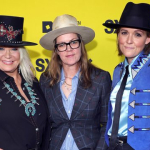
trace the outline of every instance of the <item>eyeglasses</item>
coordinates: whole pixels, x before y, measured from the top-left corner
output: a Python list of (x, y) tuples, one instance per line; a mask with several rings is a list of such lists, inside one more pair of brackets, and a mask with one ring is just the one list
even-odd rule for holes
[(67, 43), (64, 42), (59, 44), (55, 44), (55, 49), (56, 49), (60, 52), (66, 51), (67, 49), (67, 45), (68, 45), (73, 49), (79, 48), (81, 41), (80, 39), (76, 39), (78, 40), (74, 40)]

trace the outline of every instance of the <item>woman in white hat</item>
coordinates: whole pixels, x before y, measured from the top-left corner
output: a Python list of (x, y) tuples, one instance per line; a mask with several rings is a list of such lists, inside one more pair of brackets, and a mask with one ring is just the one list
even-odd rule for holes
[(98, 142), (99, 141), (103, 140), (104, 133), (107, 120), (107, 104), (108, 102), (111, 84), (111, 81), (109, 73), (95, 67), (88, 61), (87, 54), (85, 47), (85, 43), (86, 44), (93, 40), (95, 35), (94, 31), (90, 28), (82, 26), (77, 26), (77, 20), (73, 16), (67, 15), (63, 15), (56, 18), (53, 23), (53, 30), (48, 33), (41, 38), (40, 43), (44, 48), (49, 50), (53, 50), (52, 58), (46, 71), (42, 75), (40, 79), (40, 84), (43, 91), (45, 95), (49, 109), (51, 125), (51, 129), (50, 150), (82, 150), (88, 150), (99, 149)]
[(110, 98), (108, 119), (105, 138), (110, 150), (150, 150), (150, 83), (150, 35), (150, 5), (145, 3), (135, 4), (129, 1), (126, 5), (123, 11), (120, 19), (119, 24), (104, 23), (103, 25), (107, 27), (117, 29), (117, 37), (118, 49), (119, 55), (125, 55), (125, 60), (116, 67), (114, 71), (112, 86), (112, 90)]
[(8, 16), (0, 16), (0, 148), (3, 150), (48, 150), (48, 145), (47, 134), (49, 134), (47, 130), (48, 118), (48, 113), (46, 103), (38, 82), (35, 77), (33, 65), (32, 65), (28, 54), (24, 46), (28, 46), (37, 45), (36, 43), (22, 41), (23, 27), (23, 22), (24, 18), (20, 17)]

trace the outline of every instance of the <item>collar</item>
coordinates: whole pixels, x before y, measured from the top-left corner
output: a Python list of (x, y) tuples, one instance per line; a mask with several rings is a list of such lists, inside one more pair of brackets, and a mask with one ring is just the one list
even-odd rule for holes
[(131, 67), (135, 61), (138, 57), (140, 55), (142, 55), (140, 54), (144, 52), (143, 51), (135, 57), (130, 64), (128, 63), (127, 58), (125, 58), (124, 63), (124, 68), (128, 65)]
[[(61, 72), (61, 81), (65, 80), (64, 69), (62, 67)], [(78, 71), (76, 74), (73, 78), (76, 78), (74, 77), (78, 78), (79, 77), (80, 69), (80, 67)]]
[(141, 55), (145, 55), (143, 51), (140, 53), (134, 58), (130, 64), (128, 62), (126, 57), (125, 60), (118, 65), (121, 69), (120, 72), (120, 79), (122, 76), (122, 74), (128, 64), (129, 66), (129, 72), (132, 76), (134, 78), (132, 71), (133, 72), (132, 70), (134, 65), (137, 61), (138, 59)]
[(10, 78), (10, 76), (9, 76), (4, 72), (1, 70), (0, 71), (0, 79), (2, 82), (6, 80), (8, 78)]
[[(133, 80), (135, 77), (145, 64), (149, 59), (150, 57), (150, 52), (149, 54), (145, 54), (143, 50), (141, 53), (134, 58), (129, 66), (131, 69), (129, 70), (132, 70), (128, 72), (131, 72)], [(126, 67), (127, 63), (127, 60), (125, 60), (124, 63), (123, 68)]]
[[(4, 82), (5, 81), (10, 78), (13, 78), (11, 76), (7, 75), (4, 71), (0, 70), (0, 81)], [(25, 83), (25, 81), (21, 73), (20, 74), (22, 81), (22, 83)]]

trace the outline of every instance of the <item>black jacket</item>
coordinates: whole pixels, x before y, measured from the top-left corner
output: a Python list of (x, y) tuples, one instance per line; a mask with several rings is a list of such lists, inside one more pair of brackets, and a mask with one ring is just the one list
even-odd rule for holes
[[(23, 99), (24, 99), (21, 95), (15, 83), (13, 78), (9, 76), (0, 70), (0, 148), (4, 149), (5, 150), (26, 150), (38, 147), (38, 150), (48, 150), (49, 140), (49, 135), (47, 128), (49, 126), (48, 121), (48, 113), (45, 99), (37, 81), (34, 82), (32, 87), (31, 87), (37, 95), (34, 95), (38, 98), (37, 103), (38, 101), (39, 105), (34, 104), (35, 108), (35, 114), (34, 116), (30, 116), (28, 117), (25, 112), (25, 106), (23, 105), (20, 106), (21, 102), (17, 100), (15, 96), (12, 96), (12, 93), (6, 88), (4, 88), (4, 82), (5, 82), (10, 85), (10, 89), (11, 87), (15, 93)], [(29, 100), (31, 100), (28, 91), (25, 87), (24, 85), (25, 81), (22, 76), (22, 82), (21, 86)]]

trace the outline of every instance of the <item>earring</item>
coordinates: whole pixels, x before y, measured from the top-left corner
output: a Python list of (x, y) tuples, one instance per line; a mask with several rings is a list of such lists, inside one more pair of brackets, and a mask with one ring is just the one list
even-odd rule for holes
[(18, 71), (19, 75), (20, 74), (21, 70), (19, 66)]

